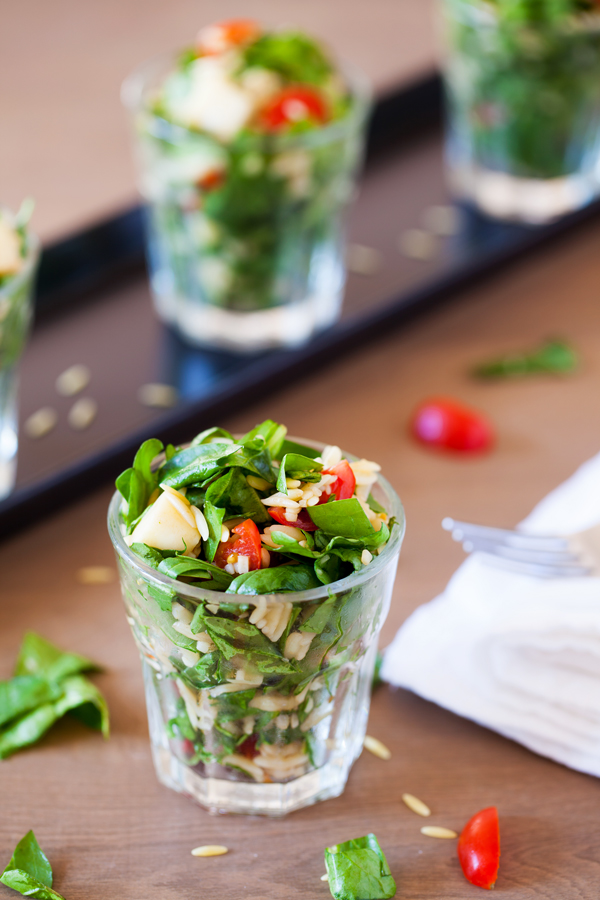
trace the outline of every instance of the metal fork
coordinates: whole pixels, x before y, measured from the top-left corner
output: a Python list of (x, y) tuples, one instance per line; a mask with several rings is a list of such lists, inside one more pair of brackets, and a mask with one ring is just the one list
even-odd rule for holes
[(600, 525), (567, 537), (530, 535), (519, 531), (496, 528), (458, 521), (446, 516), (441, 527), (450, 532), (453, 539), (461, 544), (467, 554), (476, 551), (485, 555), (487, 561), (495, 565), (525, 574), (544, 578), (573, 577), (600, 575)]

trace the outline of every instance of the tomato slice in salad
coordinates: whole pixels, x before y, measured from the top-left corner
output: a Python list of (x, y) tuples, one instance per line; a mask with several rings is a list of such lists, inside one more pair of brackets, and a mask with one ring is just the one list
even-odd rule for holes
[(201, 29), (198, 34), (196, 43), (199, 51), (204, 55), (217, 55), (233, 47), (248, 43), (258, 37), (261, 30), (258, 24), (254, 20), (241, 18), (222, 21)]
[(350, 499), (354, 494), (356, 483), (355, 475), (349, 463), (346, 459), (342, 459), (338, 464), (328, 469), (323, 469), (323, 474), (336, 475), (336, 481), (331, 484), (331, 491), (335, 496), (336, 500)]
[(277, 94), (266, 106), (263, 110), (260, 118), (261, 124), (266, 130), (277, 131), (299, 122), (309, 122), (317, 124), (323, 124), (329, 119), (329, 111), (326, 103), (321, 94), (312, 88), (305, 86), (287, 87)]
[(494, 443), (495, 437), (492, 425), (482, 413), (451, 398), (430, 398), (421, 403), (413, 413), (411, 424), (412, 433), (420, 442), (431, 446), (459, 451), (478, 452), (489, 450)]
[(272, 507), (267, 509), (272, 518), (280, 524), (299, 528), (305, 531), (314, 531), (318, 528), (313, 522), (308, 512), (305, 508), (300, 509), (295, 521), (290, 521), (285, 517), (285, 509), (278, 507)]
[(247, 519), (234, 527), (228, 541), (219, 543), (214, 560), (214, 564), (221, 568), (225, 568), (229, 556), (234, 553), (240, 556), (248, 557), (250, 571), (261, 568), (262, 547), (260, 534), (256, 525), (253, 520)]
[(471, 884), (487, 889), (494, 888), (499, 868), (500, 850), (500, 839), (498, 813), (496, 807), (489, 807), (475, 814), (465, 826), (459, 838), (458, 845), (458, 856), (464, 875)]

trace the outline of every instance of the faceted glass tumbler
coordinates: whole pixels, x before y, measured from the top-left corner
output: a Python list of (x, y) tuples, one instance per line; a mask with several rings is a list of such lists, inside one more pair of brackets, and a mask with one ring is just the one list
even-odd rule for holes
[(535, 224), (546, 222), (582, 207), (595, 198), (600, 190), (600, 14), (562, 16), (559, 21), (530, 24), (497, 15), (492, 6), (477, 0), (442, 0), (443, 22), (446, 49), (444, 74), (447, 102), (447, 133), (446, 156), (450, 183), (457, 196), (470, 201), (490, 216)]
[[(202, 590), (171, 579), (148, 567), (124, 542), (120, 520), (121, 495), (114, 494), (109, 511), (109, 532), (116, 552), (127, 615), (142, 661), (152, 752), (158, 779), (166, 786), (190, 796), (212, 812), (230, 812), (278, 816), (342, 793), (354, 760), (361, 754), (367, 722), (379, 632), (388, 612), (405, 527), (401, 502), (384, 478), (372, 490), (375, 497), (397, 521), (389, 541), (367, 566), (338, 582), (303, 592), (252, 596)], [(231, 642), (218, 651), (219, 663), (207, 684), (211, 649), (208, 635), (190, 631), (192, 616), (202, 604), (216, 630), (238, 638), (236, 654), (231, 656)], [(288, 632), (294, 634), (293, 686), (286, 675), (263, 666), (261, 675), (253, 664), (254, 654), (265, 650), (285, 661), (282, 650), (291, 647)], [(318, 609), (321, 630), (308, 635), (293, 627)], [(271, 636), (282, 635), (274, 642), (264, 637), (272, 623)]]
[(26, 343), (32, 316), (34, 286), (39, 254), (38, 240), (32, 235), (28, 235), (28, 254), (20, 271), (0, 287), (0, 499), (6, 497), (13, 489), (16, 476), (18, 444), (18, 365)]
[(341, 310), (345, 280), (344, 249), (344, 224), (347, 207), (355, 192), (356, 175), (363, 157), (365, 124), (370, 94), (363, 77), (353, 72), (346, 73), (353, 99), (351, 111), (343, 118), (321, 128), (295, 136), (249, 133), (226, 145), (207, 134), (173, 124), (151, 110), (152, 99), (176, 62), (171, 55), (149, 62), (133, 73), (123, 85), (122, 98), (133, 117), (139, 188), (146, 205), (147, 256), (152, 294), (158, 315), (192, 344), (218, 347), (244, 354), (271, 348), (299, 346), (336, 321)]

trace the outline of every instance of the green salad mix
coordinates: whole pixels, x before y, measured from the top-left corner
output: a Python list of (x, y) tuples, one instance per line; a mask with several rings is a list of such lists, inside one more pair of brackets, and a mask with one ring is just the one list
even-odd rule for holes
[[(285, 427), (267, 419), (239, 439), (220, 428), (207, 429), (183, 449), (148, 440), (137, 453), (133, 466), (119, 477), (121, 548), (117, 546), (125, 598), (134, 633), (144, 656), (160, 677), (156, 685), (167, 732), (179, 756), (189, 765), (213, 766), (259, 782), (288, 781), (325, 762), (335, 693), (347, 681), (348, 699), (360, 704), (370, 689), (377, 647), (368, 638), (376, 634), (387, 611), (391, 586), (389, 565), (378, 565), (378, 558), (391, 543), (397, 551), (402, 528), (373, 496), (380, 466), (366, 460), (347, 460), (335, 445), (320, 450), (287, 439)], [(373, 576), (353, 583), (346, 576), (371, 572)], [(304, 599), (298, 592), (313, 591)]]
[(33, 239), (29, 232), (29, 219), (33, 210), (33, 203), (25, 200), (16, 216), (4, 208), (0, 208), (0, 372), (10, 369), (17, 361), (21, 354), (24, 346), (31, 319), (32, 264), (29, 260), (31, 256)]

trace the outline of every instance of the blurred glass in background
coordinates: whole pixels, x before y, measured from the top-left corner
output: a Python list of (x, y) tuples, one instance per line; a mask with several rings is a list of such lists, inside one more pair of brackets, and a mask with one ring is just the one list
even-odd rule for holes
[(599, 193), (600, 177), (600, 7), (592, 0), (442, 0), (446, 50), (444, 73), (448, 105), (447, 158), (450, 182), (457, 196), (473, 201), (482, 211), (495, 217), (542, 223), (586, 205)]

